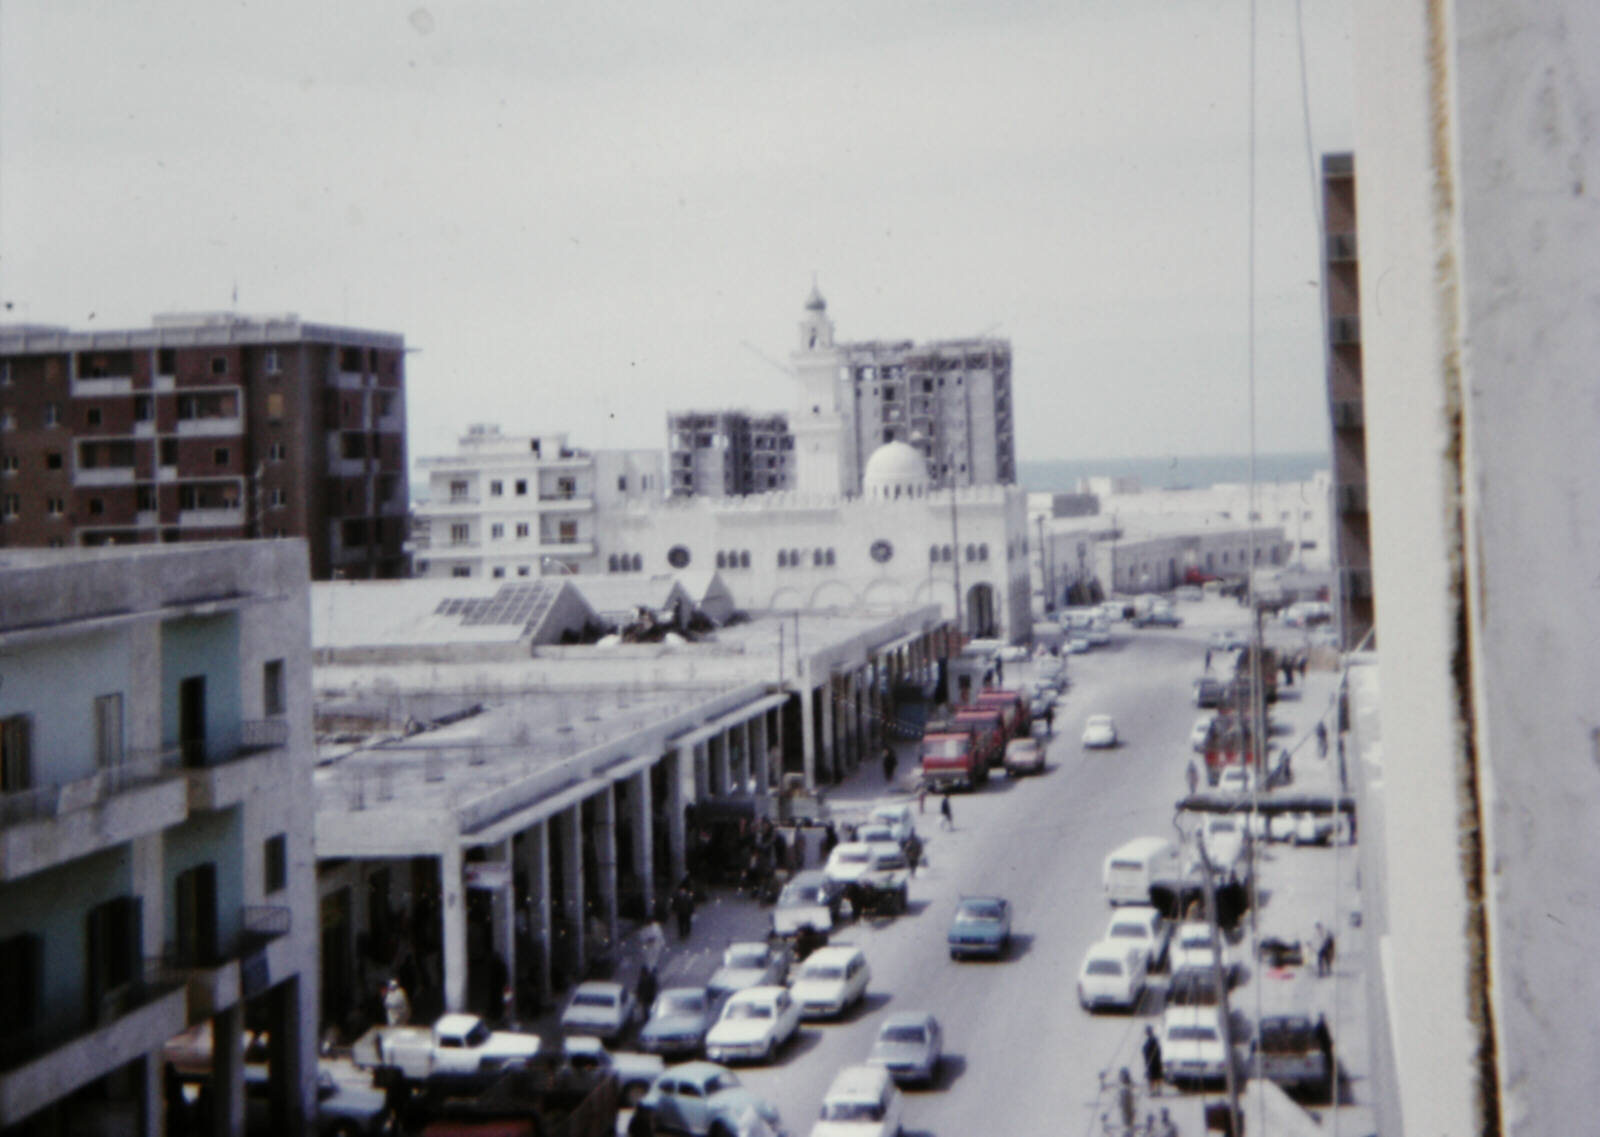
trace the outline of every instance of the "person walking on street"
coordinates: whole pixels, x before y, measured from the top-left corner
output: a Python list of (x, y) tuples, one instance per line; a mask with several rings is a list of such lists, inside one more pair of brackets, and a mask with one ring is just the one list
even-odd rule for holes
[(659, 922), (653, 918), (641, 932), (639, 945), (643, 965), (647, 970), (654, 971), (659, 965), (667, 945), (665, 934)]
[(1003, 687), (1004, 683), (1004, 671), (1003, 660), (997, 657), (995, 666), (996, 684), (998, 686)]
[(909, 875), (914, 878), (922, 855), (922, 842), (916, 833), (912, 832), (906, 841), (904, 850), (909, 869)]
[(695, 905), (695, 900), (690, 884), (687, 880), (681, 882), (672, 899), (672, 909), (676, 918), (680, 939), (687, 939), (691, 932)]
[(389, 1025), (407, 1025), (411, 1011), (409, 1000), (404, 990), (396, 979), (390, 979), (383, 999), (386, 1020)]
[(942, 794), (940, 806), (941, 828), (948, 831), (954, 829), (953, 812), (951, 805), (949, 792)]
[(648, 1015), (655, 1001), (658, 991), (659, 983), (653, 966), (646, 965), (641, 967), (636, 986), (636, 999), (639, 1007), (643, 1009), (643, 1013)]
[(1141, 1051), (1146, 1073), (1148, 1090), (1152, 1096), (1159, 1094), (1163, 1077), (1161, 1048), (1151, 1026), (1146, 1025)]
[(925, 783), (918, 785), (917, 800), (919, 814), (925, 814), (925, 804), (928, 791)]
[(1208, 647), (1205, 652), (1204, 667), (1205, 672), (1209, 674), (1211, 670), (1212, 662), (1212, 650)]
[(1048, 735), (1053, 736), (1054, 710), (1053, 702), (1047, 705), (1044, 718), (1046, 723)]
[(885, 782), (892, 782), (897, 768), (897, 758), (892, 746), (884, 746), (882, 762)]
[(1186, 774), (1186, 779), (1190, 795), (1196, 794), (1198, 781), (1198, 769), (1192, 758), (1187, 765)]
[(1326, 759), (1328, 751), (1328, 737), (1327, 728), (1325, 722), (1319, 720), (1316, 726), (1316, 735), (1319, 754), (1319, 758)]
[(821, 859), (825, 863), (833, 850), (839, 843), (839, 836), (835, 824), (830, 820), (825, 828), (821, 843)]

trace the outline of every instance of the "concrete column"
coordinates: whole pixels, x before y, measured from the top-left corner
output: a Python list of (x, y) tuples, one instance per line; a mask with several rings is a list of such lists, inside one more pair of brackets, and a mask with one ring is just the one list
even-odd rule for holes
[(668, 753), (662, 760), (666, 765), (665, 781), (667, 788), (666, 810), (670, 864), (670, 879), (674, 882), (681, 880), (687, 871), (686, 852), (686, 834), (684, 809), (686, 804), (684, 767), (686, 751), (680, 748)]
[(607, 940), (610, 945), (618, 944), (618, 892), (616, 834), (616, 810), (615, 787), (608, 783), (596, 797), (595, 831), (591, 836), (596, 852), (598, 879), (596, 883)]
[(818, 769), (816, 729), (812, 692), (808, 682), (802, 680), (798, 685), (801, 716), (802, 764), (805, 781), (805, 786), (808, 791), (814, 790), (818, 784)]
[(463, 856), (459, 842), (453, 835), (447, 838), (439, 858), (440, 872), (442, 935), (442, 961), (445, 1007), (448, 1012), (465, 1011), (467, 1002), (467, 965), (468, 961), (465, 892), (463, 881)]
[(541, 1003), (548, 1002), (551, 992), (551, 956), (554, 944), (551, 929), (549, 866), (549, 824), (547, 820), (536, 823), (527, 830), (521, 843), (522, 855), (522, 868), (527, 880), (527, 894), (524, 902), (528, 905), (529, 937), (540, 946), (535, 960), (534, 979)]
[(705, 740), (693, 744), (691, 750), (692, 758), (691, 781), (685, 786), (691, 801), (696, 802), (706, 799), (710, 794), (708, 746)]
[[(516, 890), (515, 885), (516, 867), (513, 860), (512, 840), (508, 838), (488, 848), (488, 857), (491, 861), (502, 862), (507, 866), (508, 879), (506, 885), (495, 890), (492, 902), (493, 942), (506, 967), (507, 983), (511, 986), (514, 996), (517, 961), (515, 926)], [(505, 1008), (508, 1018), (515, 1018), (515, 1006)], [(496, 992), (491, 991), (491, 1000)]]
[(746, 775), (749, 792), (756, 796), (764, 796), (766, 791), (764, 752), (760, 748), (758, 734), (758, 721), (762, 716), (747, 720), (742, 726), (742, 748), (745, 759)]
[(655, 895), (653, 813), (650, 772), (648, 768), (633, 775), (630, 780), (629, 797), (631, 808), (628, 822), (631, 828), (634, 857), (634, 870), (641, 883), (646, 910), (646, 920), (650, 917)]
[(244, 1132), (243, 1039), (242, 1004), (236, 1003), (212, 1016), (213, 1059), (210, 1092), (212, 1107), (212, 1132), (215, 1137), (227, 1137)]
[(568, 932), (567, 947), (568, 955), (564, 962), (575, 982), (581, 979), (586, 960), (585, 926), (583, 907), (584, 878), (582, 854), (582, 826), (581, 803), (567, 808), (555, 816), (558, 820), (557, 839), (561, 844), (563, 884), (563, 903), (561, 918)]
[(750, 735), (749, 743), (750, 751), (750, 776), (755, 783), (755, 792), (765, 795), (773, 789), (773, 772), (766, 753), (766, 713), (764, 712), (749, 721)]
[(729, 752), (729, 738), (727, 728), (708, 739), (708, 757), (711, 764), (712, 776), (711, 780), (717, 794), (728, 795), (732, 790), (732, 765)]
[(824, 677), (821, 689), (824, 695), (821, 701), (821, 722), (819, 726), (819, 764), (827, 770), (831, 779), (843, 773), (839, 763), (839, 755), (834, 735), (834, 721), (835, 685), (831, 674)]

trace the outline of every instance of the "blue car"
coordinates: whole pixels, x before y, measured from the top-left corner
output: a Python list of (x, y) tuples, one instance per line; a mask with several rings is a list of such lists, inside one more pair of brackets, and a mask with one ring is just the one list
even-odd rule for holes
[(1011, 923), (1011, 909), (1007, 900), (997, 897), (963, 897), (959, 902), (947, 936), (949, 951), (952, 960), (974, 956), (1003, 957), (1009, 942)]

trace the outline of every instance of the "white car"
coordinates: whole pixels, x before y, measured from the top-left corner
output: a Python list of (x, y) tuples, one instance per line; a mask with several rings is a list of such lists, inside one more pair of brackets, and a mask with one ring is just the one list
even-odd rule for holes
[(884, 1020), (868, 1058), (868, 1064), (883, 1067), (898, 1082), (918, 1082), (930, 1085), (936, 1080), (942, 1055), (942, 1030), (935, 1016), (926, 1012), (903, 1012), (889, 1016)]
[[(1219, 777), (1216, 788), (1221, 792), (1242, 795), (1248, 795), (1254, 790), (1255, 782), (1252, 771), (1247, 767), (1239, 765), (1225, 767)], [(1208, 851), (1212, 848), (1208, 840)]]
[(593, 1036), (609, 1042), (623, 1034), (636, 1016), (633, 996), (627, 987), (615, 982), (592, 981), (579, 984), (559, 1021), (564, 1032)]
[(868, 1065), (845, 1067), (836, 1075), (824, 1097), (818, 1122), (811, 1128), (811, 1137), (896, 1137), (901, 1132), (904, 1108), (903, 1096), (885, 1068)]
[(770, 1063), (778, 1050), (794, 1036), (800, 1026), (800, 1009), (787, 988), (780, 986), (760, 986), (745, 989), (732, 995), (724, 1006), (720, 1017), (707, 1035), (705, 1046), (707, 1058), (713, 1062), (754, 1061)]
[(1189, 738), (1191, 748), (1198, 753), (1204, 753), (1209, 736), (1214, 716), (1206, 715), (1197, 719), (1191, 730)]
[(1144, 992), (1147, 968), (1145, 950), (1124, 940), (1103, 940), (1090, 946), (1081, 965), (1077, 983), (1077, 993), (1080, 1006), (1092, 1011), (1106, 1005), (1133, 1010)]
[(1113, 719), (1110, 715), (1099, 714), (1090, 716), (1086, 721), (1082, 736), (1082, 744), (1087, 748), (1110, 748), (1118, 745), (1118, 733)]
[(861, 948), (848, 945), (837, 945), (823, 948), (812, 953), (804, 962), (791, 988), (792, 997), (800, 1005), (802, 1018), (837, 1017), (864, 998), (871, 971)]
[(914, 813), (909, 805), (903, 804), (879, 805), (871, 811), (870, 821), (876, 825), (887, 826), (897, 842), (905, 842), (915, 831)]
[(1089, 652), (1092, 646), (1087, 637), (1081, 634), (1075, 634), (1067, 640), (1066, 649), (1069, 654), (1083, 654)]
[(1210, 924), (1204, 921), (1185, 921), (1178, 928), (1172, 939), (1169, 953), (1172, 973), (1176, 974), (1181, 971), (1195, 969), (1212, 970), (1214, 957), (1220, 964), (1226, 978), (1230, 968), (1228, 952), (1225, 944), (1221, 944), (1214, 938)]
[(1105, 646), (1111, 643), (1111, 635), (1108, 624), (1103, 620), (1097, 618), (1087, 629), (1086, 637), (1092, 646)]
[(896, 835), (895, 828), (889, 825), (876, 822), (871, 822), (858, 826), (855, 841), (866, 844), (886, 844), (898, 847), (902, 839)]
[(857, 882), (871, 870), (873, 854), (871, 846), (864, 842), (854, 841), (838, 844), (829, 856), (823, 870), (828, 880), (837, 886)]
[(1146, 904), (1120, 906), (1113, 914), (1104, 937), (1106, 941), (1138, 946), (1144, 951), (1148, 971), (1158, 971), (1166, 962), (1172, 930), (1171, 925), (1153, 906)]
[(1185, 1006), (1169, 1008), (1164, 1017), (1160, 1043), (1163, 1077), (1174, 1084), (1224, 1081), (1232, 1056), (1232, 1048), (1218, 1006)]
[(1213, 866), (1228, 871), (1244, 857), (1245, 825), (1242, 818), (1231, 814), (1214, 814), (1207, 817), (1203, 830), (1206, 852)]

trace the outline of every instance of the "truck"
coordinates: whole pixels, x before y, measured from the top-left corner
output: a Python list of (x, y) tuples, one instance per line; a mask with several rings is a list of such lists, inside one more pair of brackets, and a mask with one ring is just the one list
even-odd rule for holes
[(973, 729), (950, 721), (945, 729), (938, 729), (924, 736), (921, 746), (921, 778), (929, 790), (939, 792), (954, 789), (975, 789), (987, 782), (990, 764), (987, 753), (990, 744)]
[(490, 1030), (477, 1015), (457, 1013), (443, 1015), (432, 1027), (412, 1026), (380, 1026), (367, 1031), (352, 1046), (352, 1061), (384, 1077), (400, 1077), (415, 1083), (451, 1083), (482, 1087), (509, 1071), (526, 1065), (539, 1054), (541, 1040), (537, 1035)]
[(477, 1093), (462, 1087), (443, 1089), (436, 1087), (408, 1097), (400, 1131), (430, 1137), (610, 1137), (615, 1133), (621, 1098), (616, 1076), (607, 1069), (584, 1071), (559, 1060), (541, 1058), (528, 1065), (507, 1071)]
[(979, 692), (972, 706), (981, 709), (994, 709), (1000, 711), (1007, 739), (1028, 737), (1030, 722), (1030, 701), (1027, 694), (1019, 690), (990, 688)]
[(1243, 713), (1233, 709), (1226, 709), (1214, 716), (1209, 725), (1203, 747), (1207, 784), (1216, 787), (1224, 769), (1234, 765), (1248, 765), (1252, 762), (1253, 734), (1250, 715), (1247, 708)]
[(1000, 708), (981, 704), (958, 709), (952, 721), (954, 731), (965, 731), (973, 735), (977, 755), (987, 770), (999, 766), (1003, 761), (1005, 745), (1009, 738), (1006, 715)]

